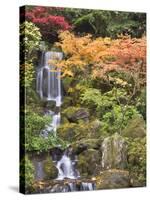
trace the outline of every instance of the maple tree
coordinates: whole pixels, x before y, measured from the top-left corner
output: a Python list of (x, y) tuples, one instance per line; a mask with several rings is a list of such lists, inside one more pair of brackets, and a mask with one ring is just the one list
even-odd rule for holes
[[(71, 25), (66, 21), (65, 17), (61, 16), (54, 15), (53, 13), (53, 8), (49, 7), (36, 6), (28, 10), (25, 14), (26, 21), (27, 20), (32, 22), (39, 27), (44, 40), (51, 41), (51, 42), (56, 40), (58, 31), (62, 30), (66, 30), (71, 29)], [(62, 10), (62, 8), (55, 8), (54, 10)]]
[(83, 72), (82, 75), (89, 73), (93, 78), (106, 76), (109, 72), (114, 71), (121, 72), (121, 71), (129, 73), (135, 77), (139, 79), (139, 84), (145, 84), (146, 80), (146, 37), (138, 38), (132, 38), (129, 36), (121, 36), (117, 39), (105, 38), (98, 37), (100, 38), (93, 39), (91, 35), (84, 36), (82, 37), (76, 36), (68, 31), (64, 31), (66, 32), (61, 32), (59, 36), (60, 42), (56, 43), (56, 46), (61, 47), (67, 58), (57, 64), (57, 66), (60, 67), (63, 73), (63, 76), (73, 76), (77, 75), (78, 71)]

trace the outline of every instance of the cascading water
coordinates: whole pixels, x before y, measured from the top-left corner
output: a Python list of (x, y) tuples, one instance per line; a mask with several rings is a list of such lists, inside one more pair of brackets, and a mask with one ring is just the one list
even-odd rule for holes
[[(62, 60), (63, 56), (63, 53), (61, 52), (57, 52), (47, 51), (49, 52), (42, 53), (40, 65), (37, 72), (37, 82), (36, 89), (41, 99), (41, 100), (49, 102), (50, 101), (55, 101), (56, 103), (56, 107), (60, 107), (62, 103), (61, 84), (61, 72), (58, 68), (57, 70), (53, 62), (57, 60)], [(49, 132), (53, 130), (55, 133), (57, 128), (60, 124), (60, 112), (55, 113), (50, 110), (44, 114), (49, 116), (52, 118), (52, 122), (43, 130), (42, 130), (41, 134), (45, 137), (47, 137)]]
[(40, 65), (41, 65), (38, 70), (37, 75), (37, 92), (42, 100), (51, 101), (55, 101), (56, 103), (56, 107), (60, 107), (62, 103), (61, 90), (61, 71), (58, 69), (56, 69), (55, 65), (52, 63), (57, 60), (62, 60), (63, 56), (63, 53), (59, 52), (55, 52), (49, 51), (50, 52), (45, 52)]
[(69, 156), (68, 156), (66, 152), (65, 152), (60, 160), (58, 161), (56, 166), (58, 170), (58, 175), (57, 180), (63, 180), (64, 178), (75, 179), (79, 178), (80, 176), (79, 177), (79, 173), (75, 168), (75, 163), (76, 161), (74, 160), (72, 161)]

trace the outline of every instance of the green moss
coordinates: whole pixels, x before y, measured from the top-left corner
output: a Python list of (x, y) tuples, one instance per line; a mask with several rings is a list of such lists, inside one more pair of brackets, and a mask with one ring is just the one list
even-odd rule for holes
[(82, 121), (88, 121), (89, 115), (88, 109), (79, 107), (75, 107), (72, 106), (68, 107), (61, 113), (71, 122), (72, 122), (76, 123)]
[(98, 120), (93, 121), (89, 122), (83, 122), (82, 120), (77, 123), (70, 123), (68, 122), (61, 125), (59, 127), (57, 131), (60, 138), (62, 138), (64, 140), (71, 142), (75, 142), (85, 138), (87, 139), (89, 138), (94, 139), (98, 139), (100, 136), (101, 135), (100, 130), (100, 125)]
[(32, 163), (29, 159), (28, 156), (26, 156), (21, 160), (20, 165), (20, 184), (22, 188), (25, 188), (25, 190), (29, 190), (28, 189), (32, 190), (32, 185), (34, 181), (34, 175), (35, 171), (34, 167)]
[(120, 170), (112, 169), (111, 170), (107, 170), (100, 173), (100, 175), (96, 176), (96, 188), (99, 189), (106, 189), (121, 188), (125, 188), (130, 187), (130, 183), (129, 172), (124, 170)]
[(126, 137), (135, 138), (142, 138), (146, 135), (146, 131), (145, 126), (146, 128), (145, 122), (142, 116), (141, 115), (137, 115), (133, 117), (128, 123), (127, 127), (123, 130), (122, 135)]
[(101, 147), (102, 140), (101, 138), (97, 139), (91, 138), (90, 139), (84, 138), (86, 139), (82, 139), (73, 143), (72, 142), (72, 146), (74, 150), (77, 154), (79, 154), (85, 150), (89, 149), (93, 149), (98, 150), (100, 151), (100, 147)]
[(95, 176), (96, 174), (100, 169), (101, 162), (100, 161), (101, 157), (99, 151), (93, 149), (89, 149), (87, 150), (86, 150), (80, 154), (79, 154), (78, 158), (78, 162), (77, 167), (80, 173), (80, 175), (87, 178), (88, 177)]
[(53, 179), (57, 178), (58, 172), (58, 170), (50, 157), (49, 158), (48, 157), (46, 161), (45, 161), (43, 166), (45, 174), (46, 174), (46, 178), (49, 179)]

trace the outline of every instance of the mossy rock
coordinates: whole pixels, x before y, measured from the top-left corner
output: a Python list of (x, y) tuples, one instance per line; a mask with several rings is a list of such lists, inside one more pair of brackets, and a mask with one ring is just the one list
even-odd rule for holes
[(98, 171), (100, 170), (101, 162), (101, 156), (99, 152), (99, 151), (93, 149), (90, 149), (86, 150), (80, 154), (79, 154), (78, 158), (77, 169), (78, 169), (81, 176), (82, 177), (87, 177), (85, 178), (95, 176)]
[(72, 105), (73, 103), (73, 98), (69, 96), (65, 96), (63, 100), (63, 103), (61, 108), (62, 110), (66, 109)]
[(146, 128), (145, 122), (142, 116), (141, 115), (137, 115), (133, 117), (129, 122), (126, 128), (123, 130), (122, 135), (126, 137), (133, 138), (142, 138), (146, 136), (146, 130), (145, 126)]
[(98, 138), (100, 139), (93, 139), (89, 138), (91, 139), (83, 139), (78, 141), (74, 143), (72, 143), (72, 147), (73, 147), (75, 153), (78, 154), (79, 154), (86, 150), (91, 149), (99, 150), (100, 152), (101, 148), (102, 139)]
[(127, 143), (125, 139), (117, 133), (116, 133), (111, 136), (107, 137), (106, 137), (102, 143), (101, 147), (102, 153), (102, 168), (105, 169), (117, 168), (118, 169), (125, 169), (127, 166)]
[(130, 181), (129, 172), (125, 170), (121, 170), (111, 169), (112, 170), (108, 170), (101, 172), (99, 176), (96, 176), (96, 188), (99, 189), (109, 189), (122, 188), (126, 188), (130, 187)]
[(75, 138), (78, 133), (80, 132), (77, 124), (73, 123), (68, 123), (70, 122), (66, 123), (65, 123), (59, 126), (57, 130), (58, 136), (62, 139), (66, 141), (71, 142), (76, 140), (76, 138)]
[(53, 179), (57, 178), (58, 174), (58, 170), (55, 165), (51, 158), (46, 158), (48, 159), (44, 161), (43, 166), (44, 173), (46, 174), (46, 179)]
[(88, 121), (89, 117), (89, 113), (87, 109), (86, 108), (76, 107), (71, 106), (69, 107), (63, 111), (63, 115), (66, 116), (67, 119), (71, 122), (76, 123), (80, 120), (82, 120), (86, 122)]
[(100, 136), (100, 131), (99, 126), (97, 120), (94, 121), (86, 123), (82, 121), (81, 121), (78, 123), (71, 123), (67, 122), (63, 124), (62, 124), (58, 127), (57, 132), (60, 138), (62, 138), (62, 139), (72, 143), (79, 141), (85, 138), (86, 139), (90, 139), (88, 138), (94, 139), (98, 139)]

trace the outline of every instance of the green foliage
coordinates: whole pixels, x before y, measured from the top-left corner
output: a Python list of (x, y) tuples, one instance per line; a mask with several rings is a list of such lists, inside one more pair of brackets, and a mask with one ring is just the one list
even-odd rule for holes
[(39, 46), (41, 39), (41, 34), (38, 27), (34, 24), (32, 22), (28, 22), (27, 21), (23, 22), (20, 26), (20, 40), (21, 54), (22, 52), (25, 56), (25, 59), (29, 59), (33, 58), (33, 51), (39, 48)]
[(139, 115), (134, 115), (131, 120), (129, 120), (127, 125), (123, 131), (122, 130), (122, 135), (129, 138), (142, 138), (146, 136), (146, 125), (144, 120), (142, 116), (143, 115), (137, 114)]
[(58, 147), (62, 149), (65, 149), (68, 145), (68, 143), (59, 138), (60, 137), (54, 136), (51, 132), (51, 136), (50, 134), (47, 138), (45, 138), (42, 136), (31, 136), (29, 141), (28, 142), (27, 144), (26, 142), (26, 147), (25, 147), (27, 151), (36, 151), (40, 153), (41, 152), (45, 152), (53, 148)]
[(129, 167), (131, 177), (137, 181), (137, 186), (141, 186), (146, 185), (146, 139), (145, 137), (143, 138), (137, 138), (130, 140), (132, 139), (128, 139), (128, 162), (129, 164), (128, 169)]
[(146, 89), (144, 88), (141, 92), (141, 93), (139, 96), (138, 94), (137, 101), (136, 105), (137, 109), (142, 116), (143, 116), (144, 120), (146, 120)]
[(26, 112), (25, 120), (26, 128), (26, 134), (29, 135), (39, 135), (40, 131), (49, 123), (51, 119), (47, 116), (43, 116), (33, 112), (27, 111)]
[(21, 62), (23, 61), (23, 63), (21, 63), (20, 69), (20, 83), (21, 87), (31, 87), (35, 76), (35, 72), (33, 64), (33, 62), (35, 59), (36, 58), (34, 53), (39, 47), (39, 46), (41, 39), (41, 35), (39, 31), (39, 27), (38, 29), (33, 23), (25, 21), (25, 22), (20, 25), (20, 52)]
[[(95, 35), (93, 36), (100, 36), (105, 37), (107, 36), (115, 38), (119, 34), (128, 34), (132, 36), (133, 37), (140, 37), (145, 33), (146, 29), (146, 15), (143, 13), (133, 13), (127, 12), (109, 11), (85, 10), (84, 12), (80, 11), (74, 18), (73, 22), (74, 26), (74, 30), (77, 32), (83, 33), (90, 33)], [(76, 12), (76, 11), (77, 10), (73, 11)]]
[(46, 175), (46, 179), (56, 179), (58, 175), (58, 170), (55, 165), (52, 159), (50, 158), (52, 157), (48, 157), (44, 162), (44, 164), (43, 168)]
[(107, 33), (106, 32), (107, 25), (108, 21), (107, 21), (110, 14), (109, 12), (105, 11), (91, 11), (91, 12), (78, 18), (74, 23), (75, 27), (75, 30), (88, 32), (93, 34), (102, 36), (102, 37), (106, 36)]
[(20, 66), (20, 83), (21, 87), (23, 87), (27, 88), (31, 87), (33, 82), (35, 73), (34, 68), (32, 62), (26, 62)]
[[(113, 89), (107, 92), (102, 94), (98, 89), (93, 88), (89, 88), (82, 94), (81, 95), (81, 99), (82, 103), (91, 108), (92, 113), (94, 109), (96, 109), (96, 113), (100, 119), (103, 123), (103, 131), (111, 133), (118, 131), (120, 132), (127, 124), (130, 119), (136, 114), (138, 114), (138, 112), (135, 106), (127, 104), (127, 100), (128, 98), (126, 90), (122, 89), (113, 88)], [(117, 92), (117, 97), (116, 95)]]
[(124, 129), (130, 119), (132, 119), (133, 116), (137, 114), (138, 114), (138, 113), (135, 107), (133, 106), (125, 106), (124, 109), (126, 110), (122, 110), (122, 107), (119, 105), (114, 105), (112, 109), (105, 114), (104, 114), (102, 118), (103, 126), (103, 130), (110, 133), (113, 133), (117, 131), (119, 132), (122, 131), (123, 127)]
[(24, 189), (24, 186), (26, 190), (32, 187), (32, 186), (34, 179), (34, 175), (35, 171), (34, 167), (32, 163), (29, 159), (28, 156), (26, 156), (21, 160), (20, 167), (20, 177), (21, 185)]

